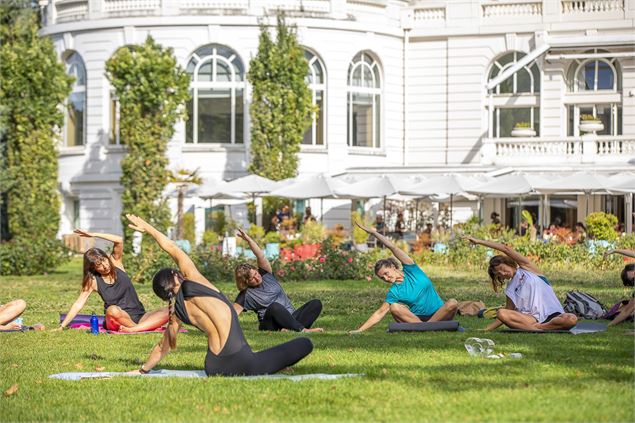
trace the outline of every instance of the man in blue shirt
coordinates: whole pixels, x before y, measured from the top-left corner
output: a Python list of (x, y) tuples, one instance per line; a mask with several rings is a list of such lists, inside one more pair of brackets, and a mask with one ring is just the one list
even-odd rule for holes
[[(383, 304), (356, 330), (349, 333), (359, 333), (377, 324), (389, 311), (397, 322), (405, 322), (412, 323), (424, 321), (431, 321), (452, 320), (458, 311), (458, 304), (455, 299), (451, 299), (444, 303), (438, 294), (429, 278), (407, 254), (396, 246), (390, 239), (381, 234), (376, 229), (364, 227), (358, 222), (354, 222), (357, 226), (376, 238), (392, 252), (395, 258), (381, 259), (375, 265), (375, 274), (384, 281), (391, 284)], [(403, 269), (399, 269), (399, 262), (401, 263)]]

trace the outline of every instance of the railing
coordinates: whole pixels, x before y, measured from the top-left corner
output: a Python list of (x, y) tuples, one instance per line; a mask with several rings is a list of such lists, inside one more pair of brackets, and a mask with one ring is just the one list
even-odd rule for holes
[(61, 23), (71, 21), (85, 19), (88, 13), (88, 0), (59, 0), (54, 4), (56, 15), (55, 22)]
[(228, 9), (232, 10), (241, 9), (247, 9), (249, 6), (249, 0), (229, 0), (225, 1), (213, 0), (180, 0), (179, 5), (181, 10), (194, 9)]
[(521, 17), (535, 16), (540, 17), (542, 16), (542, 0), (524, 0), (520, 1), (516, 0), (509, 0), (500, 2), (488, 1), (481, 4), (483, 18), (491, 18), (508, 17), (512, 16)]
[(413, 19), (415, 23), (420, 22), (437, 21), (446, 19), (446, 11), (445, 7), (424, 8), (416, 7), (413, 11)]
[(624, 11), (624, 0), (561, 0), (562, 10), (562, 14), (583, 13), (608, 12), (620, 11)]
[(484, 139), (482, 149), (482, 163), (487, 164), (514, 164), (518, 163), (531, 164), (584, 163), (593, 163), (597, 162), (610, 163), (625, 163), (635, 158), (635, 136), (594, 136), (590, 135), (581, 137), (508, 138)]
[(120, 14), (118, 15), (144, 11), (158, 10), (161, 6), (161, 0), (103, 0), (104, 10), (107, 13)]

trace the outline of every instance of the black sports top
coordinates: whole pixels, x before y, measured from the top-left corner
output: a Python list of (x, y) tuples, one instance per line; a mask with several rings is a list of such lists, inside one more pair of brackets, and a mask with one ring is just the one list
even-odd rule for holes
[(231, 325), (228, 337), (222, 350), (216, 355), (221, 356), (231, 355), (238, 352), (244, 347), (248, 345), (239, 324), (238, 317), (232, 305), (222, 293), (194, 281), (184, 280), (177, 295), (175, 302), (175, 314), (181, 321), (189, 325), (193, 325), (189, 318), (184, 302), (185, 299), (195, 297), (211, 297), (219, 299), (227, 305), (231, 313)]
[(98, 293), (104, 302), (104, 311), (110, 306), (114, 305), (119, 307), (128, 313), (131, 317), (145, 315), (145, 310), (127, 273), (118, 268), (115, 268), (116, 274), (116, 281), (112, 284), (106, 283), (101, 275), (95, 275), (97, 283)]

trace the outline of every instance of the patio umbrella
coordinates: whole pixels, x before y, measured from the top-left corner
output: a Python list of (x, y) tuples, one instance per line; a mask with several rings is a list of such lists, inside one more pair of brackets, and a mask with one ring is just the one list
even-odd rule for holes
[[(210, 199), (210, 209), (213, 209), (213, 199), (226, 200), (244, 200), (245, 195), (237, 192), (229, 192), (226, 181), (217, 181), (211, 182), (205, 181), (200, 189), (199, 188), (198, 196), (203, 199)], [(236, 204), (233, 201), (229, 203), (230, 211), (231, 216), (231, 204)]]
[(406, 178), (400, 179), (394, 176), (383, 175), (372, 177), (358, 182), (343, 186), (337, 190), (337, 196), (344, 198), (355, 198), (359, 199), (378, 198), (383, 198), (383, 205), (384, 219), (386, 214), (386, 199), (390, 196), (401, 192), (399, 191), (405, 188), (410, 184), (410, 180)]
[(555, 193), (564, 192), (581, 193), (585, 195), (586, 210), (585, 214), (588, 214), (588, 202), (590, 194), (611, 194), (613, 191), (613, 182), (609, 177), (587, 172), (578, 172), (562, 178), (550, 183), (547, 183), (543, 186), (536, 187), (536, 190), (543, 193)]
[(454, 175), (434, 177), (414, 184), (401, 190), (400, 193), (408, 195), (415, 195), (423, 197), (427, 197), (437, 195), (450, 195), (450, 227), (452, 227), (453, 217), (453, 212), (452, 214), (454, 196), (464, 194), (468, 192), (470, 188), (474, 187), (480, 183), (477, 179)]
[(305, 199), (320, 198), (320, 219), (323, 220), (323, 198), (337, 198), (337, 189), (345, 184), (336, 180), (327, 175), (321, 174), (316, 174), (310, 176), (297, 178), (292, 182), (275, 190), (271, 191), (269, 195), (279, 197), (294, 199)]
[(252, 198), (252, 204), (255, 211), (255, 197), (269, 192), (277, 188), (278, 184), (277, 182), (261, 176), (253, 174), (250, 174), (245, 176), (238, 178), (228, 182), (227, 183), (228, 192), (236, 192), (250, 194)]

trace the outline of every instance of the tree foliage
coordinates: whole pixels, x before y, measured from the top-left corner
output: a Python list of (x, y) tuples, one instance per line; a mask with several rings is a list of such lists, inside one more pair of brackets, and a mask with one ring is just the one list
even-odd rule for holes
[(250, 107), (251, 123), (251, 162), (249, 166), (250, 172), (275, 180), (279, 180), (295, 176), (297, 172), (299, 151), (304, 132), (311, 123), (315, 108), (312, 103), (312, 95), (305, 79), (308, 72), (308, 65), (302, 48), (298, 43), (294, 27), (286, 24), (284, 14), (280, 13), (277, 17), (277, 35), (274, 43), (266, 25), (261, 23), (258, 53), (251, 61), (248, 79), (252, 86), (252, 102)]
[[(174, 132), (174, 126), (178, 120), (186, 117), (186, 112), (183, 106), (188, 97), (189, 77), (176, 61), (171, 48), (165, 48), (158, 44), (149, 36), (143, 45), (121, 48), (106, 62), (106, 75), (113, 86), (120, 105), (120, 136), (123, 144), (127, 145), (128, 153), (121, 163), (122, 174), (120, 181), (123, 188), (122, 199), (122, 219), (127, 250), (131, 250), (132, 242), (132, 232), (125, 217), (129, 213), (141, 216), (161, 231), (166, 231), (170, 223), (170, 212), (165, 199), (162, 194), (169, 180), (168, 159), (166, 155), (167, 145)], [(156, 248), (155, 244), (144, 241), (143, 246), (145, 256), (149, 249)]]
[[(2, 236), (10, 241), (2, 245), (0, 253), (2, 260), (2, 273), (31, 274), (49, 271), (60, 263), (64, 253), (60, 242), (55, 240), (59, 225), (60, 198), (57, 188), (58, 165), (55, 145), (64, 117), (61, 106), (70, 93), (72, 81), (56, 54), (51, 40), (38, 35), (38, 15), (29, 1), (12, 0), (0, 2), (0, 76), (2, 83), (0, 90), (0, 128), (1, 139), (3, 192), (6, 202), (7, 226), (8, 232)], [(3, 183), (10, 180), (10, 184)]]

